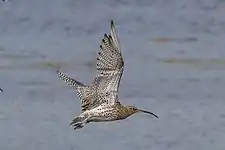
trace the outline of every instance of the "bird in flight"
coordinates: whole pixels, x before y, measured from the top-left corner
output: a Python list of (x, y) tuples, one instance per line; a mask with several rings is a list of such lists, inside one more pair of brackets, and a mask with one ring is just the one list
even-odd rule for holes
[(121, 104), (118, 96), (118, 92), (121, 78), (123, 74), (124, 63), (119, 42), (116, 31), (115, 26), (113, 21), (111, 21), (111, 31), (109, 35), (105, 34), (101, 42), (100, 46), (100, 50), (97, 57), (97, 75), (93, 79), (92, 83), (89, 85), (80, 82), (68, 76), (62, 72), (57, 69), (57, 74), (61, 80), (62, 80), (67, 84), (75, 88), (78, 96), (81, 100), (81, 104), (82, 110), (80, 115), (75, 117), (70, 124), (74, 129), (78, 129), (82, 128), (86, 124), (92, 122), (101, 122), (121, 120), (126, 118), (136, 113), (140, 112), (147, 113), (154, 116), (154, 117), (158, 118), (158, 116), (151, 112), (144, 110), (138, 108), (134, 106), (125, 106)]

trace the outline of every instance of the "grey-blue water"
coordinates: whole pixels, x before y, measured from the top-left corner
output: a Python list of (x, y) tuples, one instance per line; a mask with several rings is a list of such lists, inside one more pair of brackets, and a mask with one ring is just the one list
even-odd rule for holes
[[(9, 0), (4, 3), (0, 1), (0, 85), (4, 92), (0, 94), (0, 150), (99, 150), (103, 149), (114, 150), (225, 150), (225, 16), (225, 1), (221, 0), (112, 0)], [(83, 129), (74, 131), (69, 125), (72, 118), (80, 113), (80, 102), (74, 90), (58, 79), (53, 68), (47, 64), (51, 63), (60, 67), (61, 71), (87, 84), (91, 82), (96, 72), (95, 68), (96, 58), (100, 42), (104, 34), (109, 32), (109, 25), (112, 18), (115, 22), (122, 48), (125, 64), (125, 68), (120, 87), (120, 98), (122, 103), (126, 105), (133, 105), (152, 111), (158, 115), (160, 119), (155, 119), (147, 115), (137, 114), (123, 121), (107, 123), (94, 123), (86, 125)]]

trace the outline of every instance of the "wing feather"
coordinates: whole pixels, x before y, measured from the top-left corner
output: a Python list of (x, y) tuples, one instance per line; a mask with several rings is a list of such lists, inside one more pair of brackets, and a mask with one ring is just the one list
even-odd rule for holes
[(98, 106), (102, 104), (103, 103), (108, 103), (112, 104), (116, 102), (118, 102), (118, 90), (121, 78), (123, 73), (124, 63), (120, 48), (119, 41), (116, 32), (115, 26), (112, 20), (111, 22), (111, 35), (109, 35), (105, 34), (101, 42), (100, 47), (100, 51), (98, 52), (96, 68), (98, 73), (94, 78), (92, 84), (93, 85), (88, 86), (78, 81), (67, 76), (61, 72), (57, 71), (58, 76), (63, 80), (69, 85), (71, 85), (75, 87), (78, 93), (78, 95), (82, 101), (82, 111), (84, 111), (89, 110)]
[[(113, 21), (111, 23), (111, 35), (109, 35), (105, 34), (100, 46), (100, 50), (98, 54), (97, 61), (97, 69), (98, 75), (94, 77), (93, 86), (95, 86), (102, 95), (108, 95), (107, 99), (106, 101), (110, 103), (114, 103), (119, 100), (118, 99), (118, 91), (121, 78), (123, 73), (124, 63), (119, 44), (119, 40), (118, 40), (115, 28)], [(103, 103), (99, 100), (99, 104)]]
[(89, 86), (87, 86), (84, 84), (66, 75), (62, 72), (58, 70), (57, 69), (57, 74), (59, 77), (59, 79), (63, 80), (66, 84), (72, 86), (76, 88), (77, 94), (80, 99), (84, 99), (82, 98), (84, 97), (86, 93), (85, 94), (85, 89)]

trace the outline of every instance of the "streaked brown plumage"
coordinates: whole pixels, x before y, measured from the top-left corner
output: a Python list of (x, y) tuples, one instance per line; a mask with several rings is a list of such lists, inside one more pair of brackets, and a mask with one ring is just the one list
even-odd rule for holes
[(74, 129), (78, 129), (83, 127), (85, 123), (94, 122), (100, 122), (120, 120), (124, 119), (137, 112), (142, 112), (150, 114), (157, 118), (159, 118), (156, 115), (150, 112), (136, 108), (135, 106), (124, 106), (119, 102), (118, 93), (119, 86), (121, 78), (123, 74), (124, 63), (122, 55), (121, 50), (113, 21), (111, 21), (111, 35), (105, 34), (101, 42), (100, 49), (98, 53), (97, 62), (97, 70), (98, 74), (95, 76), (91, 85), (86, 85), (74, 79), (69, 77), (63, 73), (58, 70), (57, 69), (57, 73), (60, 79), (64, 80), (66, 84), (75, 87), (77, 94), (81, 100), (82, 110), (80, 116), (74, 118), (70, 125), (74, 127)]

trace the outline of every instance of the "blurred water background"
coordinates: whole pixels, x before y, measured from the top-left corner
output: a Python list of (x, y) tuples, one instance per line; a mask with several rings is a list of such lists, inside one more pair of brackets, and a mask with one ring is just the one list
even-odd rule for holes
[[(93, 1), (87, 0), (9, 0), (4, 3), (0, 1), (0, 85), (4, 92), (0, 94), (0, 150), (97, 150), (101, 149), (116, 150), (225, 150), (225, 144), (225, 32), (225, 0), (219, 0), (97, 0)], [(109, 25), (112, 18), (115, 22), (121, 45), (125, 63), (124, 74), (121, 81), (120, 94), (121, 102), (126, 105), (134, 104), (139, 107), (149, 110), (157, 114), (160, 119), (154, 119), (146, 115), (138, 114), (122, 121), (107, 123), (95, 123), (87, 125), (81, 130), (74, 131), (69, 125), (72, 118), (80, 113), (80, 102), (73, 89), (59, 80), (49, 63), (59, 66), (63, 72), (85, 83), (90, 83), (95, 73), (96, 58), (101, 39), (105, 33), (109, 33)]]

